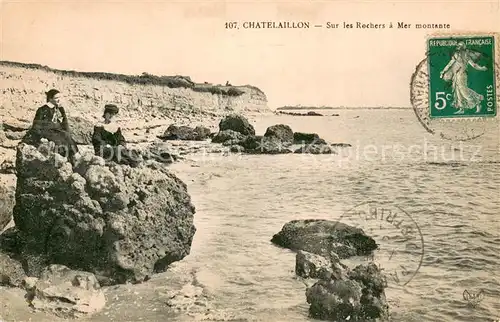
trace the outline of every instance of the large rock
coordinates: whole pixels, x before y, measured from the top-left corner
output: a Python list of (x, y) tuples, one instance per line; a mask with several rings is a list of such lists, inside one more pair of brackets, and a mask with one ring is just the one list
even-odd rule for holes
[(198, 141), (202, 141), (208, 139), (211, 133), (210, 129), (202, 126), (198, 126), (194, 128), (187, 126), (182, 126), (170, 125), (163, 134), (159, 138), (163, 140), (179, 140)]
[(306, 290), (306, 297), (307, 301), (310, 305), (309, 312), (311, 317), (318, 319), (333, 321), (361, 321), (365, 322), (385, 320), (388, 318), (389, 310), (384, 290), (386, 286), (384, 277), (377, 266), (372, 263), (367, 265), (360, 265), (353, 270), (347, 277), (338, 279), (326, 279), (320, 280), (311, 287)]
[(266, 137), (275, 138), (283, 142), (293, 143), (294, 139), (294, 135), (293, 131), (290, 127), (290, 126), (283, 124), (279, 124), (268, 127), (264, 135)]
[(294, 220), (285, 224), (280, 232), (274, 235), (271, 241), (277, 245), (297, 251), (302, 250), (330, 258), (334, 252), (341, 258), (347, 258), (353, 256), (369, 255), (374, 250), (378, 247), (375, 241), (364, 233), (362, 229), (354, 227), (335, 221), (316, 219), (310, 219), (306, 220)]
[(12, 218), (12, 213), (15, 202), (14, 193), (16, 192), (12, 189), (9, 189), (5, 186), (1, 185), (0, 188), (0, 232), (8, 225)]
[(219, 131), (232, 130), (240, 133), (244, 135), (255, 135), (255, 130), (253, 126), (249, 122), (246, 118), (241, 115), (236, 114), (232, 114), (227, 116), (222, 120), (220, 121), (219, 126)]
[(73, 172), (71, 164), (54, 152), (51, 143), (43, 143), (38, 149), (22, 143), (18, 146), (16, 163), (17, 177), (16, 204), (14, 208), (14, 221), (24, 240), (23, 256), (38, 255), (45, 263), (65, 265), (73, 269), (88, 271), (107, 278), (107, 284), (142, 281), (155, 272), (163, 271), (170, 263), (180, 260), (189, 254), (195, 230), (193, 223), (194, 208), (184, 183), (165, 169), (142, 166), (132, 168), (126, 165), (106, 164), (102, 158), (89, 154), (82, 157)]
[(42, 273), (40, 279), (29, 278), (24, 280), (24, 285), (27, 290), (27, 297), (31, 307), (38, 311), (50, 313), (62, 318), (69, 319), (78, 318), (91, 315), (98, 312), (104, 308), (106, 301), (104, 294), (96, 278), (93, 274), (82, 271), (74, 271), (62, 265), (49, 265)]

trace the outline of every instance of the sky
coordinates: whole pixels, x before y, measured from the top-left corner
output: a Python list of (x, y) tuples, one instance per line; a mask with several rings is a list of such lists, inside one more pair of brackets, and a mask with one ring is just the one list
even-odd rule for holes
[[(266, 92), (270, 107), (286, 105), (371, 107), (378, 106), (410, 107), (409, 88), (410, 78), (417, 64), (425, 58), (426, 36), (439, 30), (413, 29), (415, 23), (437, 23), (450, 24), (451, 29), (446, 32), (500, 32), (500, 1), (317, 1), (313, 0), (295, 1), (126, 1), (9, 1), (1, 0), (1, 27), (0, 59), (46, 65), (52, 68), (128, 74), (185, 75), (197, 82), (224, 83), (228, 81), (234, 85), (252, 84)], [(225, 23), (234, 21), (241, 25), (245, 21), (284, 21), (310, 21), (311, 29), (225, 29)], [(313, 28), (314, 24), (339, 23), (386, 23), (386, 29), (340, 29)], [(412, 24), (412, 29), (398, 29), (397, 22)], [(396, 25), (393, 29), (387, 29), (389, 21)]]

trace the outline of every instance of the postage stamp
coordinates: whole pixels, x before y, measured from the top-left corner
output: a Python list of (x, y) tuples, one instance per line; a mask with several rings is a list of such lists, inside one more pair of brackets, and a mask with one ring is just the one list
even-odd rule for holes
[(410, 98), (413, 109), (419, 121), (428, 133), (438, 135), (444, 139), (461, 141), (470, 140), (480, 137), (489, 131), (495, 131), (495, 122), (490, 122), (497, 119), (497, 111), (500, 100), (499, 94), (500, 88), (499, 46), (500, 42), (497, 33), (486, 33), (457, 32), (450, 34), (437, 34), (428, 36), (425, 43), (427, 49), (426, 56), (416, 67), (410, 81)]
[(406, 286), (413, 279), (420, 269), (422, 265), (424, 254), (424, 240), (422, 232), (417, 222), (405, 211), (399, 207), (389, 202), (381, 202), (367, 201), (356, 206), (343, 213), (338, 221), (362, 229), (367, 235), (375, 240), (378, 245), (372, 256), (367, 257), (361, 260), (373, 262), (379, 267), (386, 277), (387, 286)]
[(495, 116), (497, 111), (496, 100), (495, 75), (495, 40), (493, 36), (461, 36), (457, 37), (432, 37), (428, 39), (429, 90), (430, 118), (480, 117)]

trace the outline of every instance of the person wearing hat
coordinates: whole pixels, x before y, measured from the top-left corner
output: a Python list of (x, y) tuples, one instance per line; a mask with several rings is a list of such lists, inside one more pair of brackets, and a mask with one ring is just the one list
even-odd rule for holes
[(44, 138), (55, 143), (57, 151), (60, 154), (67, 157), (74, 164), (75, 159), (79, 152), (78, 147), (74, 140), (72, 139), (68, 120), (65, 110), (61, 104), (60, 92), (56, 89), (52, 89), (45, 93), (46, 95), (46, 104), (38, 108), (35, 115), (32, 126), (28, 132), (22, 140), (22, 142), (37, 146), (39, 145), (41, 139)]
[(134, 155), (126, 146), (126, 141), (122, 133), (121, 129), (114, 120), (115, 116), (119, 113), (119, 108), (113, 104), (105, 104), (103, 116), (103, 122), (94, 126), (94, 130), (92, 138), (92, 142), (95, 154), (102, 157), (106, 160), (129, 165), (136, 166), (140, 160), (138, 156)]

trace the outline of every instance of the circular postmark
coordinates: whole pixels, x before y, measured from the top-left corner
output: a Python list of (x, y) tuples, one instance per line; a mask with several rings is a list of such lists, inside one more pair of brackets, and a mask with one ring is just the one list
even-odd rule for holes
[(424, 59), (417, 65), (411, 78), (410, 89), (410, 98), (413, 109), (419, 121), (428, 133), (439, 135), (442, 139), (463, 141), (471, 140), (482, 136), (495, 126), (494, 122), (487, 122), (496, 119), (497, 108), (500, 103), (500, 81), (499, 77), (500, 69), (496, 61), (497, 51), (495, 46), (494, 35), (464, 35), (460, 36), (452, 35), (428, 39), (428, 50)]
[(378, 246), (371, 256), (362, 259), (374, 262), (381, 270), (385, 275), (387, 286), (392, 285), (406, 286), (418, 272), (422, 264), (424, 253), (424, 239), (420, 228), (416, 221), (405, 211), (399, 207), (388, 202), (380, 202), (366, 201), (343, 213), (338, 221), (362, 229), (367, 235), (375, 240)]

